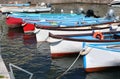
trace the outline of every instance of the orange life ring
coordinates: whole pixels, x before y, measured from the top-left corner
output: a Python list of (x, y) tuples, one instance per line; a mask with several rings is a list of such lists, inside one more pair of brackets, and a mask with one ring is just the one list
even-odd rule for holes
[(103, 32), (94, 32), (93, 37), (95, 38), (99, 38), (97, 39), (103, 40), (104, 38), (103, 34), (101, 33)]

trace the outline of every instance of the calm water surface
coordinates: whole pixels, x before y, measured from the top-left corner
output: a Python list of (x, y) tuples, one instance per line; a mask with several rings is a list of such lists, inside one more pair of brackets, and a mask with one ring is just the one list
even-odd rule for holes
[[(72, 63), (75, 59), (77, 57), (67, 57), (56, 59), (52, 59), (50, 55), (50, 51), (49, 44), (47, 43), (36, 43), (36, 39), (35, 35), (27, 35), (23, 34), (22, 30), (18, 29), (9, 29), (3, 23), (0, 25), (4, 26), (4, 36), (2, 37), (1, 44), (1, 53), (6, 64), (9, 70), (8, 64), (11, 63), (15, 64), (16, 65), (33, 73), (34, 74), (32, 79), (55, 79), (63, 73)], [(120, 70), (109, 70), (100, 72), (90, 73), (86, 73), (83, 68), (82, 59), (82, 57), (80, 57), (78, 61), (76, 63), (71, 69), (71, 70), (61, 77), (61, 79), (120, 79)], [(60, 12), (60, 8), (64, 8), (64, 12), (70, 12), (70, 10), (74, 10), (75, 12), (76, 8), (78, 8), (82, 7), (86, 10), (88, 9), (92, 9), (95, 11), (96, 15), (104, 16), (107, 11), (109, 7), (105, 5), (81, 4), (64, 4), (60, 5), (54, 5), (56, 8), (56, 12)], [(18, 70), (14, 69), (14, 71), (16, 79), (28, 79), (28, 77), (29, 75)]]

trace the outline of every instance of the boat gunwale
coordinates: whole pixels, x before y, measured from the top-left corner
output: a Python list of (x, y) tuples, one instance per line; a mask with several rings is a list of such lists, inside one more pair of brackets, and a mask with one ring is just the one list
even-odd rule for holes
[[(102, 42), (100, 43), (104, 42), (104, 43), (108, 42), (106, 43), (111, 42), (120, 42), (120, 39), (116, 39), (112, 40), (111, 39), (107, 40), (103, 40), (105, 39), (102, 40), (98, 40), (92, 39), (93, 40), (87, 39), (80, 39), (68, 38), (64, 36), (83, 36), (87, 35), (85, 36), (92, 35), (90, 36), (94, 35), (92, 33), (82, 34), (75, 34), (61, 35), (55, 35), (51, 33), (49, 33), (49, 37), (50, 37), (63, 40), (75, 41), (82, 42), (100, 42), (98, 43)], [(112, 32), (102, 32), (103, 36), (105, 34), (107, 34), (120, 33), (120, 31), (116, 31)]]
[[(110, 25), (115, 23), (120, 23), (120, 21), (117, 21), (117, 22), (107, 22), (107, 23), (102, 23), (102, 24), (91, 24), (91, 25), (84, 25), (84, 26), (74, 26), (72, 27), (72, 26), (67, 26), (67, 27), (44, 26), (44, 25), (35, 25), (35, 26), (37, 29), (45, 29), (45, 30), (61, 30), (61, 31), (87, 31), (87, 30), (98, 30), (98, 29), (107, 29), (107, 28), (110, 28)], [(108, 24), (108, 26), (105, 27), (96, 27), (101, 25), (101, 26), (106, 24), (107, 25)], [(85, 29), (82, 29), (82, 27), (84, 27)], [(120, 24), (118, 24), (118, 27)], [(76, 28), (75, 30), (74, 28)], [(88, 27), (88, 28), (87, 27)], [(78, 28), (78, 29), (77, 28)], [(87, 28), (87, 29), (86, 28)]]

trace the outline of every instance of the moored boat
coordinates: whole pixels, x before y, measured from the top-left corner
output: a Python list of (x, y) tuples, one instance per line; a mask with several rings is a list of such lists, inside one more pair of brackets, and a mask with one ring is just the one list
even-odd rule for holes
[(98, 24), (90, 25), (83, 26), (77, 27), (79, 26), (69, 27), (47, 27), (43, 26), (42, 28), (42, 26), (38, 27), (40, 26), (36, 26), (34, 33), (36, 33), (36, 36), (37, 42), (46, 41), (47, 41), (47, 40), (49, 36), (49, 32), (57, 35), (61, 35), (62, 33), (62, 35), (73, 34), (79, 33), (84, 34), (89, 33), (93, 33), (93, 31), (110, 32), (109, 31), (117, 30), (116, 31), (120, 30), (119, 24), (119, 20), (118, 22), (111, 22), (102, 24)]
[[(97, 18), (94, 17), (89, 15), (89, 17), (87, 17), (84, 15), (71, 15), (68, 17), (65, 16), (67, 15), (60, 17), (62, 16), (58, 17), (54, 18), (56, 17), (53, 18), (43, 18), (45, 19), (41, 18), (39, 18), (41, 19), (37, 21), (33, 21), (29, 20), (29, 22), (27, 19), (26, 23), (35, 24), (39, 26), (37, 27), (41, 27), (45, 28), (43, 27), (47, 28), (56, 27), (56, 28), (61, 27), (74, 27), (78, 26), (76, 27), (80, 26), (79, 27), (83, 26), (87, 26), (96, 25), (103, 24), (112, 23), (119, 20), (119, 18), (116, 18), (115, 14), (114, 16), (114, 12), (111, 8), (106, 15), (105, 17)], [(71, 18), (70, 16), (75, 16)], [(23, 26), (26, 27), (26, 25)], [(25, 30), (24, 30), (25, 32), (27, 31)], [(53, 13), (52, 15), (54, 15)], [(88, 15), (87, 13), (86, 15)], [(28, 28), (27, 30), (29, 30)], [(65, 17), (67, 18), (64, 18)]]
[(22, 22), (23, 24), (23, 19), (19, 18), (10, 17), (6, 17), (6, 25), (11, 28), (21, 27)]
[(113, 7), (120, 7), (120, 0), (113, 0), (109, 5)]
[[(77, 54), (80, 53), (82, 55), (84, 55), (83, 60), (84, 64), (83, 64), (86, 71), (89, 72), (93, 72), (103, 70), (107, 68), (116, 67), (120, 67), (120, 62), (119, 64), (120, 58), (119, 59), (120, 55), (119, 51), (120, 53), (119, 47), (120, 49), (120, 33), (119, 33), (120, 31), (104, 32), (99, 32), (101, 31), (97, 32), (85, 34), (64, 35), (60, 34), (62, 35), (55, 35), (51, 34), (49, 35), (50, 37), (48, 42), (50, 43), (50, 47), (51, 55), (53, 58), (58, 57), (59, 57)], [(102, 60), (103, 58), (104, 60), (104, 61)]]
[(87, 72), (93, 72), (105, 70), (110, 69), (115, 69), (120, 68), (120, 62), (119, 64), (120, 58), (120, 44), (118, 41), (117, 43), (113, 42), (114, 43), (110, 43), (96, 44), (88, 45), (88, 48), (86, 49), (90, 49), (89, 53), (84, 56), (83, 59), (84, 64), (84, 68), (86, 71)]
[(50, 7), (4, 7), (2, 8), (1, 9), (2, 14), (3, 13), (7, 13), (18, 12), (31, 13), (38, 13), (49, 12), (53, 9)]
[(73, 20), (78, 21), (79, 18), (83, 17), (83, 15), (70, 14), (66, 13), (63, 14), (59, 13), (60, 14), (53, 13), (55, 14), (48, 13), (36, 14), (22, 13), (12, 13), (14, 14), (9, 14), (6, 18), (6, 22), (8, 26), (12, 24), (15, 25), (19, 25), (17, 24), (22, 25), (20, 20), (19, 22), (18, 19), (21, 19), (24, 24), (25, 22), (28, 23), (32, 24), (37, 23), (38, 24), (39, 23), (43, 23), (44, 20), (44, 23), (50, 22), (51, 20), (51, 22), (54, 21), (59, 21), (64, 19), (64, 20), (68, 19), (66, 20), (70, 19), (69, 20), (75, 19)]
[[(42, 2), (39, 6), (38, 4), (35, 6), (30, 6), (30, 4), (29, 3), (23, 4), (7, 4), (10, 6), (7, 6), (7, 5), (0, 8), (0, 10), (3, 14), (6, 13), (19, 12), (32, 13), (40, 13), (47, 12), (51, 12), (53, 8), (51, 5), (52, 4), (47, 3), (49, 4), (47, 4), (43, 2), (43, 4)], [(4, 3), (3, 5), (5, 5)], [(28, 4), (29, 4), (29, 5), (28, 6)], [(15, 5), (16, 5), (16, 6), (15, 7)]]
[[(92, 36), (93, 33), (91, 33), (81, 34), (80, 32), (81, 38), (80, 42), (81, 41), (80, 43), (79, 40), (80, 39), (78, 39), (69, 40), (69, 37), (68, 40), (65, 40), (63, 39), (65, 35), (66, 36), (73, 36), (77, 34), (70, 34), (64, 35), (62, 34), (57, 36), (61, 36), (61, 37), (56, 39), (55, 36), (53, 39), (53, 36), (50, 35), (50, 37), (47, 41), (51, 43), (51, 53), (53, 54), (53, 58), (56, 54), (57, 57), (57, 54), (59, 58), (59, 54), (64, 54), (62, 55), (74, 53), (79, 53), (79, 52), (84, 45), (84, 41), (85, 43), (86, 41), (87, 43), (86, 39), (88, 40), (88, 43), (90, 41), (97, 41), (95, 42), (105, 41), (103, 40), (91, 40), (94, 39), (93, 37), (92, 39), (93, 34)], [(91, 34), (91, 36), (90, 38), (88, 36), (88, 34)], [(99, 36), (102, 38), (103, 35)], [(112, 33), (116, 33), (116, 31), (115, 31)], [(111, 33), (113, 32), (109, 32), (109, 34)], [(87, 37), (85, 38), (83, 38), (81, 37)], [(77, 40), (79, 41), (73, 41), (75, 40)], [(117, 32), (119, 32), (118, 30)], [(80, 38), (80, 36), (78, 37)], [(52, 37), (52, 39), (50, 38)], [(88, 38), (89, 39), (90, 39), (89, 41)], [(110, 39), (109, 41), (111, 41)], [(83, 43), (81, 43), (82, 41)]]
[(30, 4), (28, 3), (12, 3), (10, 4), (0, 4), (1, 7), (6, 7), (4, 6), (9, 7), (14, 7), (12, 6), (17, 7), (26, 6), (30, 6)]

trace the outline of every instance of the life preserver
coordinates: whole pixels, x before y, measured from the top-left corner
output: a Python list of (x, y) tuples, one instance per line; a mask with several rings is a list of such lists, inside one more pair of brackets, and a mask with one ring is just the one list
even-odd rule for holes
[(99, 38), (97, 39), (103, 40), (104, 38), (103, 34), (101, 33), (103, 32), (94, 32), (93, 37), (95, 38)]

